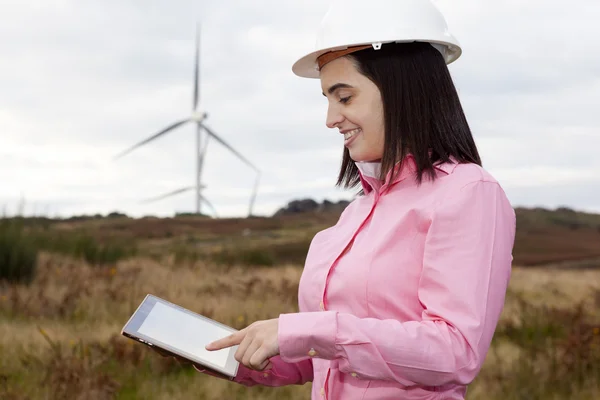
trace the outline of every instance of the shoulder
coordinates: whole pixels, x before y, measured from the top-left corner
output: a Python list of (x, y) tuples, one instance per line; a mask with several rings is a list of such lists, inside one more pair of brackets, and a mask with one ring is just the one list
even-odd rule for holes
[(499, 183), (495, 177), (488, 171), (480, 165), (473, 163), (455, 163), (451, 164), (445, 164), (440, 168), (446, 173), (441, 175), (441, 177), (445, 177), (449, 184), (456, 185), (465, 185), (470, 183), (483, 182), (495, 183), (499, 185)]
[(503, 232), (513, 236), (516, 228), (516, 213), (508, 197), (499, 182), (491, 173), (481, 166), (474, 164), (464, 164), (452, 164), (447, 170), (447, 174), (438, 174), (439, 179), (432, 185), (436, 194), (431, 204), (430, 213), (432, 222), (448, 232), (457, 232), (461, 229), (487, 231), (491, 229), (501, 233)]
[(435, 185), (444, 191), (448, 190), (451, 191), (459, 190), (467, 186), (479, 185), (488, 186), (496, 186), (501, 189), (501, 186), (497, 179), (488, 171), (480, 165), (473, 163), (445, 163), (436, 168), (441, 171), (437, 176)]
[(472, 163), (448, 163), (439, 167), (441, 171), (433, 185), (436, 189), (436, 203), (438, 204), (452, 198), (462, 198), (467, 203), (480, 200), (482, 196), (491, 200), (500, 197), (503, 202), (509, 203), (507, 196), (499, 181), (488, 171), (482, 166)]

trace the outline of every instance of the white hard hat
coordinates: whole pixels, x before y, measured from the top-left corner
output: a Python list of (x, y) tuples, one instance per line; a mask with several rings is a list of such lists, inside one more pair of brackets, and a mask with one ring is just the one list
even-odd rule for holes
[(331, 0), (330, 8), (322, 20), (317, 36), (316, 51), (306, 55), (294, 63), (292, 70), (298, 76), (309, 78), (319, 78), (319, 69), (317, 59), (327, 52), (342, 50), (357, 46), (372, 45), (376, 50), (387, 43), (414, 42), (428, 42), (442, 53), (447, 64), (451, 63), (460, 57), (462, 50), (458, 41), (449, 32), (445, 18), (436, 6), (429, 0)]

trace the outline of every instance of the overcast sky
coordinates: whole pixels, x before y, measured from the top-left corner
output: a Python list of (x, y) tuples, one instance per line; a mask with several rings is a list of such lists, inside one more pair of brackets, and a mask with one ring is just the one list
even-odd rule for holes
[[(114, 162), (112, 156), (177, 120), (188, 116), (191, 111), (195, 22), (201, 19), (201, 105), (209, 114), (207, 124), (263, 171), (255, 212), (268, 215), (294, 198), (350, 199), (352, 194), (334, 187), (343, 147), (341, 135), (325, 126), (326, 103), (317, 80), (297, 78), (290, 70), (295, 59), (313, 50), (316, 29), (329, 4), (324, 0), (174, 0), (0, 0), (0, 205), (13, 213), (22, 195), (26, 202), (25, 212), (65, 216), (120, 211), (135, 216), (152, 214), (166, 216), (195, 210), (192, 191), (155, 203), (139, 204), (143, 200), (195, 183), (194, 128), (188, 125)], [(436, 1), (463, 47), (464, 55), (450, 67), (486, 169), (500, 181), (514, 206), (570, 207), (600, 212), (600, 46), (600, 2), (596, 0), (557, 1), (553, 0), (442, 0)], [(211, 140), (204, 170), (205, 193), (222, 216), (246, 216), (255, 174), (220, 145)]]

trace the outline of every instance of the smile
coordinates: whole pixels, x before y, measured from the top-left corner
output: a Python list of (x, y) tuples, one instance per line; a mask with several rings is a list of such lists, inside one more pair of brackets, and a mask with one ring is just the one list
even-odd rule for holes
[(347, 142), (353, 137), (361, 131), (360, 127), (351, 131), (347, 132), (344, 134), (344, 138), (345, 142)]

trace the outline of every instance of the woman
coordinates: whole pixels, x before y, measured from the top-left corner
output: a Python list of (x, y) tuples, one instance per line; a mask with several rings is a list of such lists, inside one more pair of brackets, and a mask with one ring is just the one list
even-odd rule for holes
[(360, 187), (361, 193), (344, 211), (336, 225), (317, 234), (311, 243), (299, 288), (300, 313), (282, 314), (276, 319), (258, 322), (206, 347), (211, 351), (239, 344), (236, 356), (241, 368), (234, 381), (249, 386), (259, 384), (273, 386), (313, 382), (312, 399), (464, 399), (467, 386), (477, 376), (490, 345), (502, 309), (510, 275), (515, 229), (515, 214), (499, 183), (484, 169), (446, 64), (460, 57), (461, 47), (447, 32), (445, 21), (437, 9), (427, 0), (374, 0), (368, 1), (334, 1), (323, 23), (318, 49), (295, 63), (294, 72), (300, 76), (318, 78), (328, 102), (327, 126), (344, 134), (344, 154), (337, 184), (349, 188)]

